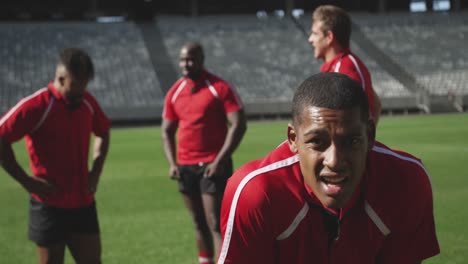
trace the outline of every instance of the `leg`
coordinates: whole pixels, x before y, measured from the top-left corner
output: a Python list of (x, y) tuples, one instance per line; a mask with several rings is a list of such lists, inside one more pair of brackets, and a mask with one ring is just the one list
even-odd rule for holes
[(184, 202), (191, 215), (195, 230), (196, 241), (198, 250), (198, 255), (199, 263), (207, 264), (208, 263), (213, 263), (213, 241), (208, 227), (206, 222), (200, 190), (200, 181), (203, 176), (204, 166), (194, 165), (189, 165), (187, 166), (180, 166), (179, 170), (181, 178), (179, 180), (179, 190), (183, 197)]
[(221, 206), (222, 194), (216, 193), (210, 194), (212, 193), (203, 193), (202, 198), (203, 204), (206, 221), (212, 237), (213, 241), (214, 254), (218, 254), (222, 242), (220, 230), (220, 210)]
[(203, 178), (200, 183), (200, 188), (202, 193), (202, 198), (205, 216), (213, 241), (214, 247), (214, 254), (219, 254), (219, 252), (222, 242), (220, 227), (220, 217), (221, 205), (224, 192), (227, 182), (228, 178), (232, 175), (233, 169), (232, 159), (228, 158), (220, 166), (218, 174), (211, 178)]
[(71, 254), (75, 260), (77, 264), (101, 264), (101, 243), (99, 234), (71, 234), (68, 239), (67, 244)]
[(185, 204), (189, 211), (192, 217), (193, 222), (195, 229), (195, 233), (198, 251), (201, 252), (213, 252), (213, 243), (210, 232), (207, 225), (204, 213), (203, 206), (200, 195), (194, 195), (182, 194)]
[(58, 243), (56, 244), (47, 246), (43, 246), (37, 245), (37, 251), (39, 262), (39, 264), (63, 264), (64, 262), (65, 244), (63, 243)]
[(83, 208), (78, 208), (70, 210), (69, 217), (70, 231), (68, 236), (66, 242), (71, 254), (75, 260), (77, 264), (101, 264), (101, 247), (100, 232), (96, 204), (92, 203), (90, 206)]
[(28, 233), (29, 239), (37, 245), (37, 250), (38, 259), (40, 264), (64, 264), (65, 244), (66, 234), (63, 221), (64, 217), (64, 213), (62, 209), (56, 208), (37, 201), (31, 198), (29, 210), (29, 218)]

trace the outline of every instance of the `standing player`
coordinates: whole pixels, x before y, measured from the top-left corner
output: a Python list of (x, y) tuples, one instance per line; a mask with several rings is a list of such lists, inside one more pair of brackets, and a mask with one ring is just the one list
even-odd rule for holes
[[(36, 243), (40, 263), (59, 264), (64, 262), (65, 247), (68, 247), (77, 263), (98, 264), (101, 260), (101, 247), (99, 227), (94, 197), (109, 145), (109, 136), (110, 122), (92, 95), (86, 91), (87, 84), (94, 76), (94, 69), (91, 59), (84, 51), (74, 48), (68, 48), (61, 51), (55, 77), (46, 87), (23, 99), (0, 119), (0, 160), (3, 168), (31, 194), (29, 221), (29, 238)], [(33, 177), (29, 176), (18, 163), (12, 150), (11, 143), (25, 137)], [(95, 133), (93, 162), (91, 170), (88, 170), (88, 157), (91, 133)]]
[(308, 40), (314, 48), (314, 58), (324, 60), (324, 64), (321, 67), (320, 72), (339, 72), (347, 75), (361, 84), (368, 98), (371, 117), (377, 125), (380, 116), (381, 106), (380, 100), (378, 96), (375, 92), (372, 85), (371, 76), (367, 68), (364, 64), (356, 55), (351, 52), (349, 48), (351, 32), (351, 20), (348, 14), (342, 9), (338, 7), (329, 5), (324, 5), (315, 9), (312, 16), (311, 34)]
[(369, 119), (367, 98), (359, 84), (345, 75), (334, 73), (321, 73), (305, 80), (295, 92), (292, 110), (292, 122), (287, 129), (287, 141), (261, 159), (248, 163), (235, 172), (228, 182), (222, 204), (221, 223), (223, 242), (218, 263), (257, 263), (298, 264), (315, 263), (319, 264), (348, 263), (370, 264), (419, 263), (423, 260), (439, 253), (434, 223), (431, 185), (425, 169), (420, 160), (405, 152), (393, 150), (380, 143), (374, 143), (375, 129), (373, 121)]
[[(233, 168), (231, 155), (239, 144), (246, 130), (246, 122), (241, 102), (233, 87), (220, 78), (205, 70), (203, 65), (204, 55), (201, 45), (197, 43), (188, 43), (180, 50), (179, 66), (183, 77), (176, 82), (166, 95), (162, 126), (162, 135), (165, 153), (170, 166), (170, 177), (177, 180), (185, 203), (190, 212), (194, 222), (199, 258), (199, 263), (213, 263), (214, 253), (218, 252), (221, 242), (219, 223), (220, 206), (227, 179), (231, 176)], [(176, 151), (175, 135), (177, 129), (177, 156)]]

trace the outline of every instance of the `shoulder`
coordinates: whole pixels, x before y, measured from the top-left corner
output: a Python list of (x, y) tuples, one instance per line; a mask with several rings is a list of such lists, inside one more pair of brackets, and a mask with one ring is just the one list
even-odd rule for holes
[[(250, 207), (260, 207), (266, 203), (270, 203), (279, 198), (284, 198), (288, 197), (287, 193), (294, 192), (294, 188), (291, 188), (291, 185), (300, 186), (292, 167), (298, 164), (298, 156), (291, 153), (284, 154), (281, 148), (285, 146), (281, 146), (274, 150), (267, 156), (261, 159), (249, 162), (238, 169), (229, 180), (228, 185), (228, 192), (234, 193), (242, 204), (248, 203)], [(283, 204), (281, 202), (272, 204)]]
[(84, 96), (83, 94), (83, 99), (93, 103), (98, 104), (97, 100), (96, 99), (93, 94), (89, 91), (85, 91)]
[(367, 198), (369, 203), (374, 209), (382, 214), (387, 221), (401, 228), (410, 228), (416, 225), (415, 221), (418, 221), (429, 207), (432, 207), (432, 189), (429, 176), (423, 164), (420, 159), (406, 152), (398, 150), (391, 149), (381, 143), (376, 143), (371, 152), (367, 183)]
[(171, 87), (167, 92), (167, 95), (175, 93), (177, 89), (181, 87), (182, 85), (186, 83), (186, 78), (184, 77), (182, 77), (178, 79)]
[(377, 142), (372, 149), (371, 154), (373, 164), (378, 164), (378, 166), (383, 166), (390, 169), (384, 173), (387, 174), (394, 172), (400, 172), (399, 177), (407, 178), (409, 174), (410, 175), (420, 175), (417, 177), (412, 177), (409, 179), (419, 180), (423, 180), (428, 179), (427, 172), (421, 160), (413, 155), (404, 151), (392, 149), (381, 143)]
[(366, 73), (369, 71), (368, 70), (366, 66), (358, 56), (353, 53), (349, 53), (345, 56), (344, 56), (341, 62), (344, 69), (352, 70), (364, 73)]
[(40, 110), (46, 107), (50, 101), (52, 97), (47, 88), (42, 88), (34, 93), (21, 99), (16, 105), (13, 109), (17, 109), (17, 110), (21, 109), (26, 110)]
[(230, 83), (218, 75), (215, 74), (208, 71), (206, 71), (206, 80), (208, 83), (208, 85), (212, 85), (214, 88), (218, 90), (231, 89), (232, 87)]

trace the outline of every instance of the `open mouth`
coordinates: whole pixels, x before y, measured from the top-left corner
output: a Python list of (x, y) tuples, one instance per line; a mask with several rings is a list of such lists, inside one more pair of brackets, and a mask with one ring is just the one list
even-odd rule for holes
[(326, 194), (330, 196), (334, 196), (338, 195), (344, 191), (345, 185), (348, 180), (348, 178), (343, 176), (332, 176), (334, 177), (325, 176), (327, 177), (321, 176), (319, 178), (322, 184), (322, 187), (325, 193)]
[(323, 182), (327, 184), (342, 184), (346, 182), (347, 180), (347, 178), (345, 177), (325, 177), (321, 176), (320, 179)]

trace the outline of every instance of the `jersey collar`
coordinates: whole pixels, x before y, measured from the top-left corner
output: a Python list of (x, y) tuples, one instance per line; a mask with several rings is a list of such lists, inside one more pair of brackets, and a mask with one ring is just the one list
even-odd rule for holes
[(205, 85), (205, 80), (206, 80), (208, 76), (208, 73), (204, 68), (201, 73), (199, 78), (195, 80), (193, 80), (187, 77), (184, 77), (187, 82), (187, 84), (191, 85), (193, 87), (197, 87), (195, 88), (199, 89)]
[(50, 81), (47, 87), (50, 92), (51, 92), (55, 99), (62, 101), (68, 106), (70, 105), (70, 101), (58, 91), (54, 85), (54, 81)]
[(50, 81), (47, 87), (48, 89), (57, 100), (62, 100), (67, 101), (65, 97), (58, 91), (57, 90), (54, 85), (54, 82), (52, 81)]
[(336, 55), (333, 59), (323, 64), (322, 65), (320, 69), (321, 72), (333, 72), (332, 67), (337, 64), (336, 63), (342, 59), (342, 58), (351, 53), (350, 49), (349, 48), (345, 49)]

